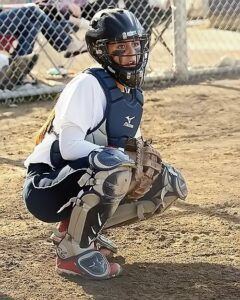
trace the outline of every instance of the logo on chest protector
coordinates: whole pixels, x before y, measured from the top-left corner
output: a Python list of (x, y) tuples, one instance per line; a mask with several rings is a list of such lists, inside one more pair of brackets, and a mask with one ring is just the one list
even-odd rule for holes
[(126, 116), (128, 117), (124, 117), (127, 119), (127, 122), (126, 122), (122, 125), (126, 127), (132, 128), (135, 126), (132, 124), (131, 123), (132, 120), (136, 118), (134, 117)]

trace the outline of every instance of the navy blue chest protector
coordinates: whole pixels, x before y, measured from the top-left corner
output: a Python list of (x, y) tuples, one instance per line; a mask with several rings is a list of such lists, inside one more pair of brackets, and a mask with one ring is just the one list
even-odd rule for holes
[(108, 142), (108, 146), (120, 147), (124, 148), (128, 138), (134, 137), (140, 124), (142, 116), (143, 110), (143, 95), (141, 89), (131, 89), (129, 93), (121, 92), (117, 86), (115, 81), (104, 69), (100, 68), (93, 68), (85, 70), (85, 72), (92, 75), (96, 77), (104, 92), (106, 97), (107, 103), (105, 113), (103, 119), (99, 125), (87, 133), (89, 134), (97, 130), (101, 126), (103, 122), (106, 122), (106, 130)]

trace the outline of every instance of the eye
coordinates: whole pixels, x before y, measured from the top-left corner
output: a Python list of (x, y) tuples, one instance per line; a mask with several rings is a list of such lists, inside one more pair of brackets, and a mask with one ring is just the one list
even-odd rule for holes
[(125, 50), (126, 47), (125, 44), (118, 44), (117, 47), (118, 50)]
[(140, 48), (140, 46), (141, 46), (139, 41), (135, 41), (134, 43), (133, 41), (133, 47), (136, 48)]

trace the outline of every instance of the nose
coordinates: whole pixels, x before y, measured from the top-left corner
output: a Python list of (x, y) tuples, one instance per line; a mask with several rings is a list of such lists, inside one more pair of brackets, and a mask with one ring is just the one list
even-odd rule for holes
[(136, 55), (137, 53), (136, 49), (135, 48), (132, 44), (133, 43), (128, 42), (130, 43), (127, 43), (127, 50), (126, 48), (127, 52), (126, 50), (127, 55)]
[(139, 58), (138, 59), (138, 54), (136, 48), (131, 44), (133, 43), (128, 43), (126, 48), (126, 52), (125, 52), (127, 56), (125, 58), (126, 60), (126, 64), (136, 64)]

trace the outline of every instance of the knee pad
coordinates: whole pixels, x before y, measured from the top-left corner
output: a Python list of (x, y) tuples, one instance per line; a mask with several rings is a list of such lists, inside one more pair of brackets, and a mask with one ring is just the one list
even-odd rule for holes
[(185, 200), (187, 196), (188, 192), (186, 182), (183, 176), (180, 172), (180, 171), (176, 169), (170, 165), (165, 163), (163, 168), (162, 175), (162, 184), (165, 189), (164, 193), (162, 193), (166, 195), (168, 193), (173, 193), (179, 198), (182, 200)]
[(93, 191), (98, 194), (101, 198), (102, 203), (116, 202), (122, 199), (128, 191), (130, 185), (132, 174), (132, 170), (135, 166), (135, 162), (129, 158), (126, 154), (120, 150), (113, 148), (101, 148), (91, 152), (89, 156), (89, 162), (90, 166), (85, 174), (80, 178), (79, 183), (80, 187), (90, 186)]
[(183, 176), (180, 171), (176, 169), (167, 163), (163, 163), (163, 168), (161, 173), (153, 184), (153, 188), (150, 195), (151, 199), (156, 205), (156, 210), (159, 210), (161, 212), (165, 211), (168, 208), (179, 198), (182, 200), (186, 199), (188, 192), (186, 182)]

